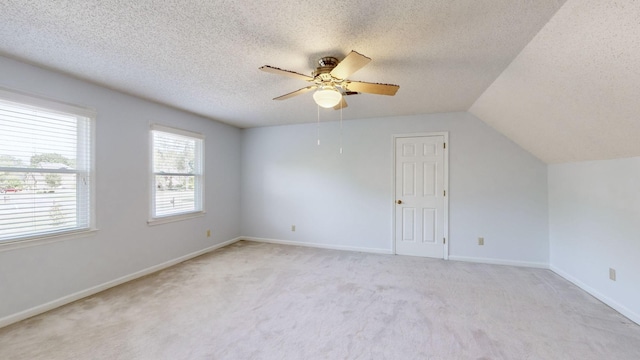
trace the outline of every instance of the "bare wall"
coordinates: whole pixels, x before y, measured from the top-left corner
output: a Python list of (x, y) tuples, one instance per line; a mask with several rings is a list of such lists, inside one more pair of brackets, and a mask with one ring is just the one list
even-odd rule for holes
[[(243, 129), (242, 164), (242, 232), (244, 236), (381, 252), (392, 252), (393, 180), (393, 156), (392, 135), (406, 133), (448, 131), (450, 136), (450, 254), (452, 259), (529, 265), (546, 267), (548, 262), (547, 166), (539, 160), (468, 112), (344, 121), (343, 127), (343, 155), (339, 154), (340, 122), (323, 122), (319, 127), (321, 146), (316, 145), (318, 126), (312, 124)], [(322, 112), (324, 118), (335, 119), (337, 112)], [(478, 236), (485, 237), (485, 246), (477, 246)], [(315, 116), (315, 108), (310, 107), (310, 116)], [(291, 232), (291, 225), (296, 225), (296, 232)]]
[[(553, 270), (581, 287), (634, 321), (640, 324), (640, 265), (638, 258), (640, 247), (640, 157), (549, 165), (550, 262)], [(609, 280), (609, 268), (616, 269), (616, 281)]]
[[(96, 205), (98, 231), (88, 236), (67, 239), (42, 245), (10, 250), (0, 250), (0, 319), (111, 281), (212, 246), (239, 236), (240, 194), (240, 147), (241, 133), (239, 129), (120, 93), (54, 72), (0, 57), (0, 86), (18, 90), (92, 108), (97, 109), (96, 154)], [(148, 182), (148, 149), (149, 125), (154, 122), (202, 133), (206, 136), (205, 150), (206, 188), (205, 196), (206, 216), (195, 219), (153, 226), (147, 226), (149, 209)], [(206, 229), (212, 229), (212, 237), (206, 238)]]

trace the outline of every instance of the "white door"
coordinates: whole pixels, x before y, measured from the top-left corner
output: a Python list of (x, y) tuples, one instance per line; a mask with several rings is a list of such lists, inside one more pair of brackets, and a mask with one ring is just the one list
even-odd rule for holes
[(396, 254), (440, 258), (445, 258), (445, 195), (445, 135), (435, 136), (401, 137), (395, 138), (395, 248)]

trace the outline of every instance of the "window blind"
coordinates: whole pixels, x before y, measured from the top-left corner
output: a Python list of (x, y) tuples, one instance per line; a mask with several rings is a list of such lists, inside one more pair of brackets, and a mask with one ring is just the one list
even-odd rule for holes
[(156, 126), (152, 130), (152, 167), (153, 185), (152, 218), (157, 218), (202, 211), (203, 207), (202, 189), (203, 171), (202, 161), (203, 145), (203, 138), (198, 134), (194, 134), (180, 130)]
[(80, 109), (76, 114), (68, 111), (73, 109), (64, 103), (57, 106), (45, 107), (51, 102), (35, 98), (29, 99), (20, 93), (13, 97), (27, 102), (14, 102), (5, 90), (0, 95), (0, 241), (8, 241), (37, 236), (91, 228), (91, 209), (91, 128), (92, 118), (85, 115), (84, 109)]

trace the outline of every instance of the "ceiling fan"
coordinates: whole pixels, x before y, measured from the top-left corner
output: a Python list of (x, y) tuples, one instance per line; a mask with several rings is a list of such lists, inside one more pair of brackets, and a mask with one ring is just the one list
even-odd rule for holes
[(334, 57), (323, 57), (318, 62), (318, 67), (312, 72), (312, 76), (307, 75), (266, 65), (259, 68), (261, 70), (267, 72), (286, 76), (303, 80), (314, 84), (275, 98), (273, 100), (283, 100), (315, 90), (316, 91), (313, 96), (316, 103), (320, 106), (326, 108), (333, 108), (338, 110), (348, 106), (342, 95), (352, 95), (361, 93), (365, 93), (394, 96), (399, 88), (399, 85), (355, 81), (347, 80), (348, 77), (369, 63), (371, 59), (355, 51), (352, 51), (341, 61)]

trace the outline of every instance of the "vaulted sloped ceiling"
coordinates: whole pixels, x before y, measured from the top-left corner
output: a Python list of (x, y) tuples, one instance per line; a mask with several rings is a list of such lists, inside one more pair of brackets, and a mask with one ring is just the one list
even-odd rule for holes
[[(456, 111), (469, 111), (548, 163), (632, 156), (640, 156), (638, 109), (640, 2), (632, 0), (551, 0), (522, 1), (504, 0), (338, 0), (316, 1), (285, 0), (271, 1), (188, 0), (163, 1), (73, 0), (62, 2), (18, 0), (4, 0), (0, 5), (0, 54), (57, 70), (122, 91), (240, 127), (248, 127), (311, 122), (316, 121), (316, 107), (309, 93), (282, 102), (270, 99), (305, 86), (305, 82), (262, 72), (257, 69), (266, 64), (309, 74), (321, 56), (344, 57), (352, 48), (374, 60), (350, 79), (401, 85), (395, 98), (363, 94), (348, 97), (349, 107), (344, 110), (344, 119), (348, 119)], [(336, 111), (323, 111), (323, 119), (336, 119)]]
[(640, 156), (640, 1), (569, 0), (475, 103), (470, 109), (472, 113), (547, 163), (553, 163)]

